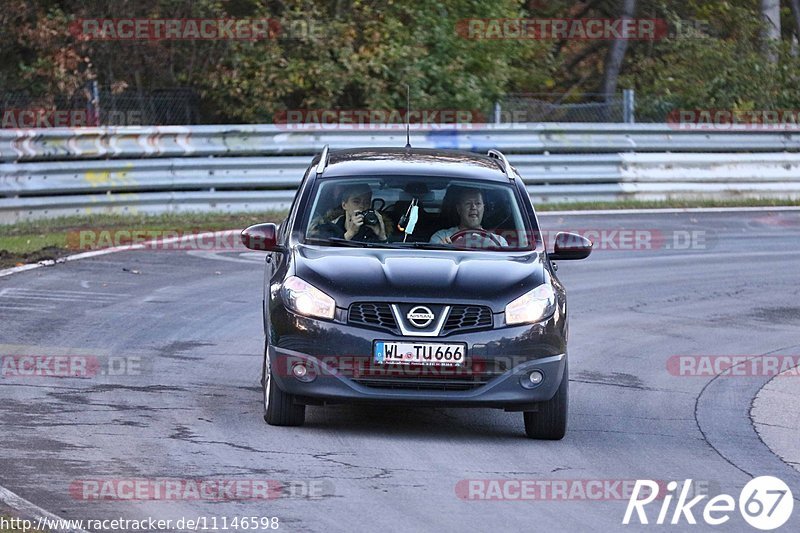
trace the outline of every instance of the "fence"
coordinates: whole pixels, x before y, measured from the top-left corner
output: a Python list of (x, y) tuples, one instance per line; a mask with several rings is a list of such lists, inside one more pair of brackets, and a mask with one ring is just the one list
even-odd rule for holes
[[(107, 87), (99, 88), (91, 84), (70, 94), (62, 94), (42, 96), (11, 92), (0, 92), (0, 108), (4, 121), (3, 127), (30, 127), (25, 124), (7, 124), (14, 121), (16, 113), (34, 110), (37, 118), (27, 120), (46, 122), (54, 115), (59, 114), (70, 117), (68, 126), (130, 126), (153, 125), (189, 125), (198, 124), (203, 121), (199, 95), (192, 88), (180, 88), (140, 91), (133, 89), (118, 91)], [(38, 127), (53, 127), (50, 123)], [(19, 123), (24, 120), (16, 119)]]
[(516, 122), (531, 123), (543, 122), (596, 123), (634, 123), (634, 98), (632, 90), (625, 90), (622, 95), (607, 96), (603, 94), (584, 93), (570, 94), (542, 93), (531, 93), (509, 94), (496, 103), (493, 111), (490, 115), (495, 123), (512, 123)]
[[(34, 218), (103, 212), (156, 212), (192, 210), (249, 211), (288, 207), (300, 178), (313, 156), (327, 143), (334, 149), (406, 145), (403, 130), (295, 130), (271, 126), (225, 126), (96, 128), (0, 131), (0, 223)], [(662, 125), (588, 124), (521, 124), (513, 125), (473, 125), (473, 130), (413, 130), (410, 141), (415, 148), (455, 148), (483, 153), (494, 147), (504, 151), (523, 177), (534, 202), (611, 201), (626, 199), (653, 200), (700, 198), (800, 198), (800, 131), (753, 131), (741, 126), (713, 132), (696, 129), (675, 129)]]
[[(145, 90), (132, 87), (117, 88), (100, 86), (91, 83), (69, 94), (50, 94), (42, 96), (16, 92), (0, 92), (0, 109), (4, 118), (3, 128), (53, 127), (58, 125), (46, 124), (38, 126), (27, 124), (31, 119), (14, 124), (13, 116), (15, 112), (36, 110), (40, 121), (59, 112), (72, 118), (64, 127), (89, 126), (124, 126), (217, 124), (224, 115), (212, 112), (213, 103), (203, 104), (200, 94), (190, 87), (183, 87)], [(547, 122), (595, 123), (634, 122), (634, 97), (632, 89), (610, 96), (597, 93), (522, 93), (506, 95), (496, 102), (493, 107), (482, 112), (487, 121), (498, 123), (524, 123)], [(667, 115), (675, 106), (668, 104), (655, 115), (646, 112), (653, 106), (645, 104), (644, 122), (665, 122)], [(264, 116), (261, 121), (271, 122), (275, 117)], [(642, 102), (650, 102), (651, 98), (647, 98)]]

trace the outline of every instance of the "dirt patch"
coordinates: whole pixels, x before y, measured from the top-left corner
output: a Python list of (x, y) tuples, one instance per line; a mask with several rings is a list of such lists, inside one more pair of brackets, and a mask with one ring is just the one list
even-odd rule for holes
[(43, 249), (28, 253), (16, 253), (5, 250), (0, 250), (0, 269), (4, 269), (14, 267), (23, 264), (38, 263), (39, 261), (54, 260), (76, 253), (75, 251), (66, 248), (52, 247), (45, 247)]

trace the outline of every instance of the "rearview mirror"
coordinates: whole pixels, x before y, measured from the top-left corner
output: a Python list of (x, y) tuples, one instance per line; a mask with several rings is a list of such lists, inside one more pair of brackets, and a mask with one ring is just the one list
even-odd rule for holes
[(273, 223), (264, 223), (251, 226), (242, 231), (241, 236), (241, 240), (246, 247), (252, 250), (274, 252), (283, 251), (283, 247), (277, 244), (277, 226)]
[(584, 259), (590, 255), (593, 245), (591, 241), (583, 236), (572, 233), (561, 232), (556, 235), (554, 247), (554, 251), (550, 255), (550, 260), (579, 260)]

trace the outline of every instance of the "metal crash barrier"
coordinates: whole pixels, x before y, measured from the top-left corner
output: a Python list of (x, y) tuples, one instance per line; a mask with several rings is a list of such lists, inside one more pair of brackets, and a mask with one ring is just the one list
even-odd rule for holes
[[(236, 126), (186, 126), (0, 130), (0, 224), (45, 217), (99, 213), (158, 213), (180, 211), (249, 211), (287, 208), (310, 159), (328, 143), (332, 149), (405, 146), (405, 128), (315, 130), (273, 125)], [(746, 126), (710, 131), (697, 127), (644, 124), (551, 124), (471, 125), (468, 129), (450, 130), (443, 129), (411, 130), (411, 144), (416, 148), (443, 148), (485, 153), (491, 148), (503, 151), (522, 176), (535, 203), (589, 201), (757, 198), (800, 199), (800, 131), (754, 131)]]

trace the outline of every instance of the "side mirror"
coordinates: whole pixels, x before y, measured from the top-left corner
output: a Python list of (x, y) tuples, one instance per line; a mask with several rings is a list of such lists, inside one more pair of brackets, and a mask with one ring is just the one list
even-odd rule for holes
[(277, 243), (277, 226), (272, 223), (264, 223), (251, 226), (242, 231), (241, 236), (241, 240), (246, 247), (252, 250), (274, 252), (283, 251), (284, 248)]
[(590, 255), (593, 245), (591, 241), (580, 235), (572, 233), (561, 232), (556, 235), (554, 247), (554, 251), (550, 255), (550, 260), (579, 260), (584, 259)]

